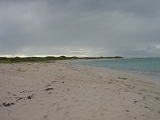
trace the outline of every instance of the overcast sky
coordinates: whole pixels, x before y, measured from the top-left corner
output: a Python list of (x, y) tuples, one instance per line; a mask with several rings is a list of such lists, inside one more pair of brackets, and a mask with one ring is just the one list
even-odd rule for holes
[(11, 55), (15, 56), (24, 55), (28, 56), (39, 55), (55, 55), (78, 56), (113, 56), (136, 57), (151, 57), (155, 56), (160, 57), (160, 0), (0, 0), (0, 56), (5, 55)]

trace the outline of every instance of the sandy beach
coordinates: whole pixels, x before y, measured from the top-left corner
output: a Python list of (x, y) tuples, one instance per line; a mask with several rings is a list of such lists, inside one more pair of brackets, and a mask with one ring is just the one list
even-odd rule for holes
[(44, 62), (40, 63), (24, 63), (0, 64), (0, 120), (136, 120), (160, 120), (160, 82), (151, 80), (144, 79), (136, 76), (109, 70), (76, 65), (70, 64), (63, 62), (59, 62), (47, 63)]

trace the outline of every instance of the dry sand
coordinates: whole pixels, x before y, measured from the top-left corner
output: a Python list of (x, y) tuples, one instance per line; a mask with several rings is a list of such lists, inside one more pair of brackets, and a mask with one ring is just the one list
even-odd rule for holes
[[(75, 65), (67, 64), (63, 62), (58, 62), (54, 63), (32, 63), (4, 64), (0, 64), (0, 120), (136, 120), (160, 120), (160, 83), (153, 81), (145, 80), (141, 78), (123, 73), (101, 69)], [(126, 80), (120, 79), (118, 78), (126, 78)]]

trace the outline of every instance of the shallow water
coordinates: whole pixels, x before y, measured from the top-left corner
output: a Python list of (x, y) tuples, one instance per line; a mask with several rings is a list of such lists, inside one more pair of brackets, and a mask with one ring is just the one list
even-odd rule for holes
[(160, 58), (131, 58), (129, 59), (125, 59), (103, 60), (98, 60), (86, 61), (76, 62), (75, 64), (85, 65), (95, 67), (106, 68), (108, 69), (119, 70), (123, 72), (123, 71), (131, 73), (138, 76), (143, 77), (154, 80), (156, 80), (160, 81)]

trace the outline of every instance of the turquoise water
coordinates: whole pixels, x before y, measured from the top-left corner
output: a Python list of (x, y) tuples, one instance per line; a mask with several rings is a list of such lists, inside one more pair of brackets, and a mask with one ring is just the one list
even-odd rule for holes
[(107, 68), (117, 70), (123, 70), (141, 73), (143, 73), (155, 75), (160, 75), (160, 58), (133, 58), (131, 59), (124, 59), (108, 60), (103, 60), (87, 61), (78, 62), (75, 64), (85, 65), (94, 67)]

